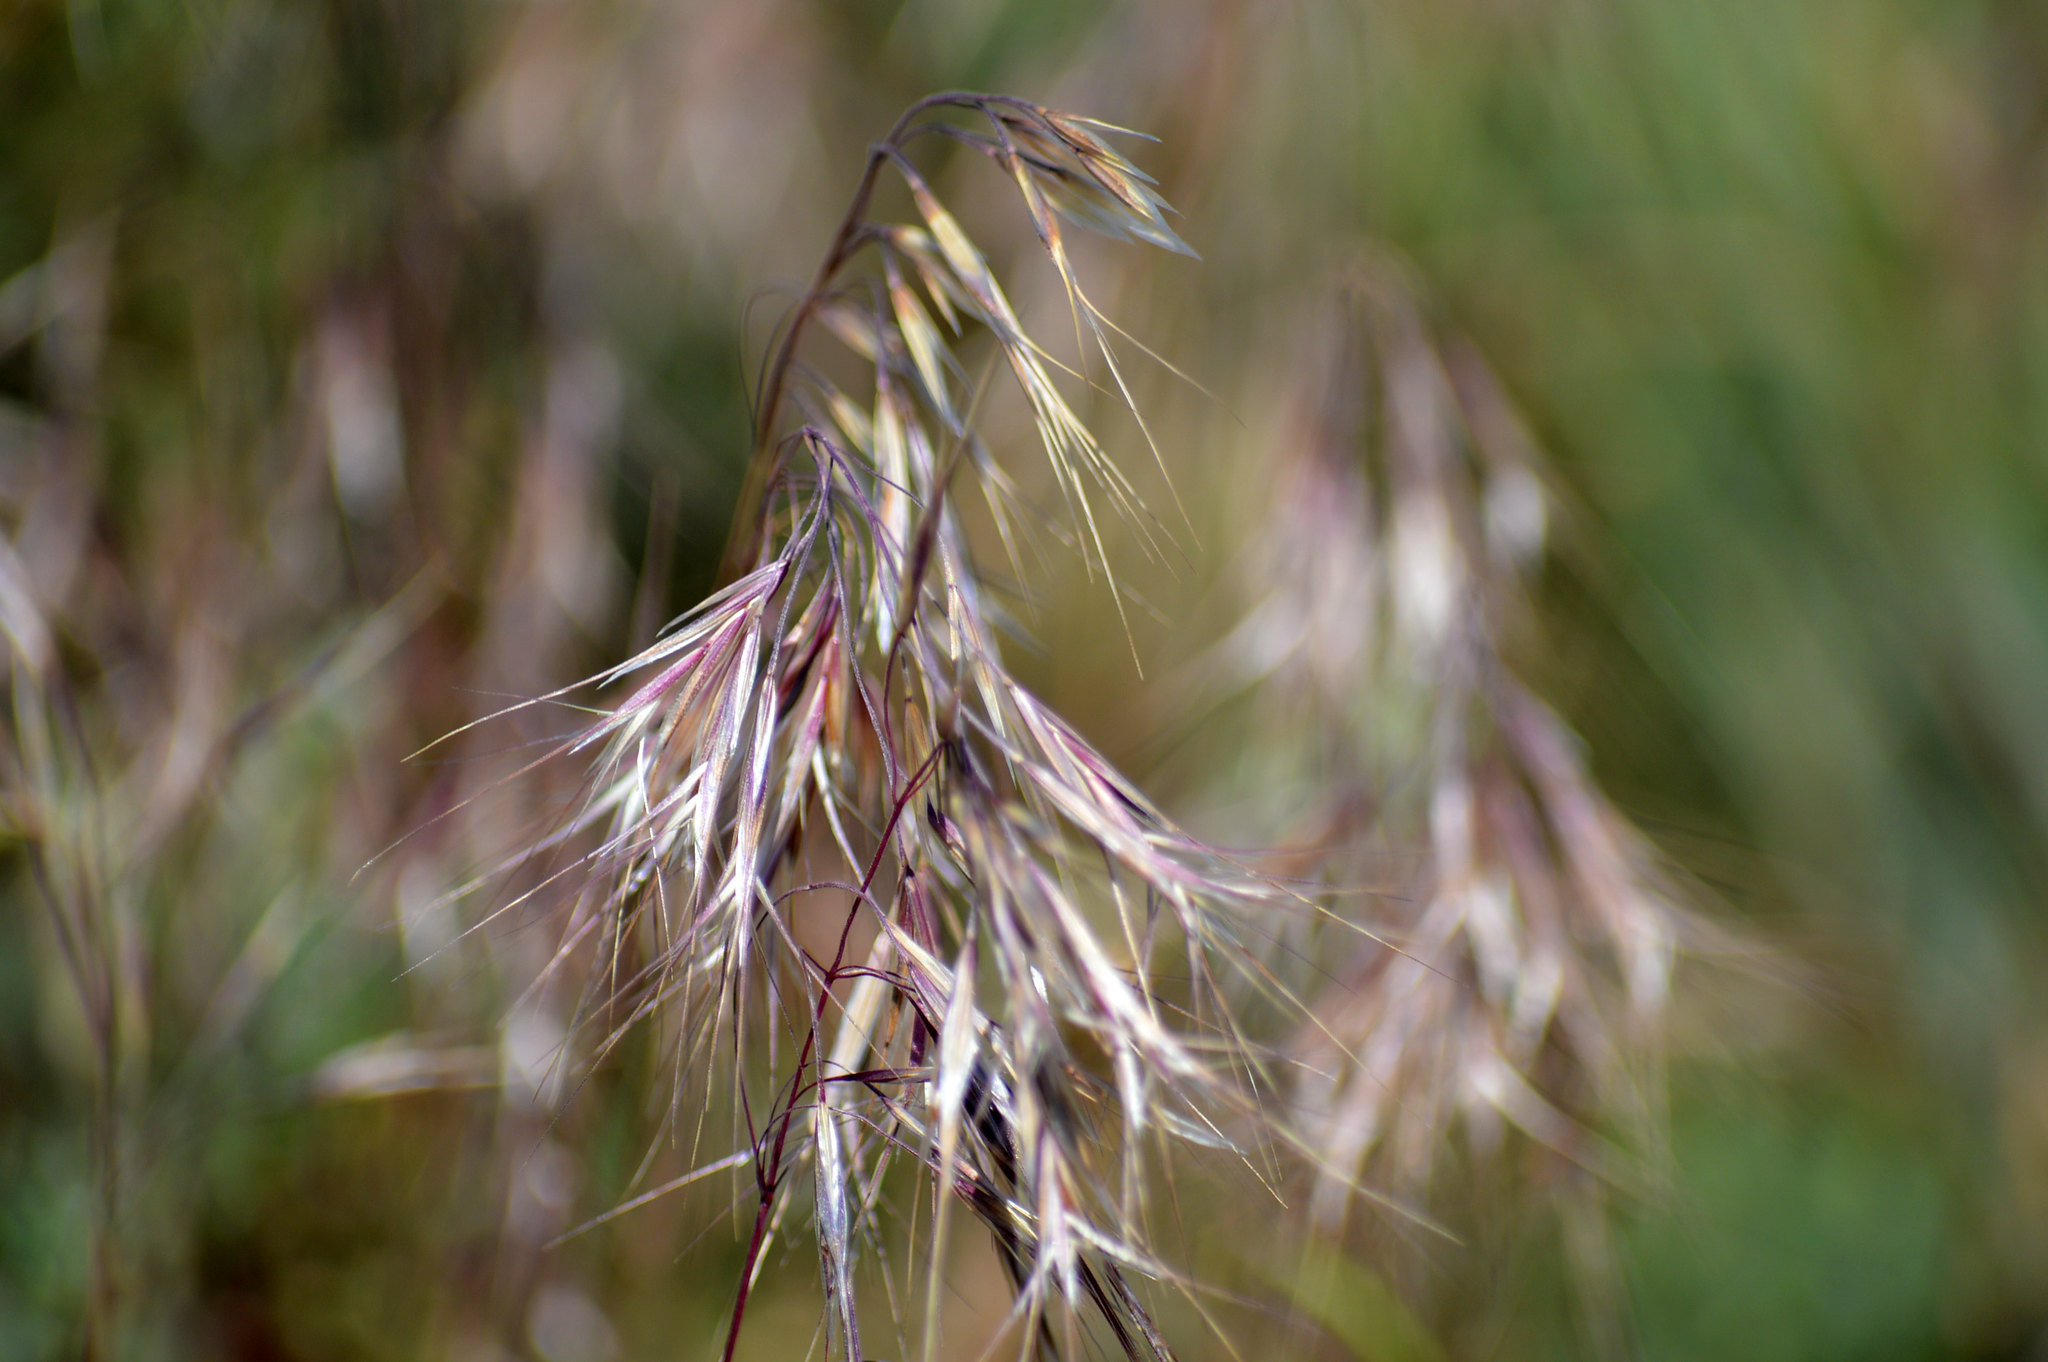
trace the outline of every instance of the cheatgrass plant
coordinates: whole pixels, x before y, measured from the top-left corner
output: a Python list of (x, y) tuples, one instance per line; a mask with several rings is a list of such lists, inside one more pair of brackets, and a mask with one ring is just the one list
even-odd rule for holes
[(1227, 674), (1257, 683), (1269, 722), (1260, 742), (1299, 753), (1296, 838), (1323, 849), (1316, 872), (1353, 889), (1331, 903), (1362, 930), (1312, 950), (1334, 973), (1298, 1034), (1292, 1117), (1326, 1157), (1313, 1206), (1323, 1223), (1340, 1222), (1357, 1180), (1419, 1199), (1459, 1135), (1482, 1157), (1510, 1128), (1598, 1176), (1592, 1185), (1632, 1179), (1654, 1134), (1662, 1031), (1675, 959), (1706, 942), (1669, 869), (1590, 778), (1574, 734), (1519, 676), (1513, 658), (1536, 628), (1528, 587), (1542, 559), (1550, 498), (1527, 430), (1476, 352), (1438, 339), (1397, 267), (1374, 264), (1348, 280), (1304, 380), (1254, 573), (1254, 605), (1223, 647)]
[[(1287, 1138), (1262, 1099), (1269, 1060), (1244, 1032), (1238, 1001), (1258, 998), (1270, 920), (1304, 905), (1179, 829), (1005, 668), (996, 636), (1003, 614), (973, 556), (959, 506), (977, 492), (1007, 544), (1050, 524), (1114, 585), (1103, 521), (1121, 515), (1152, 545), (1167, 535), (1062, 390), (1127, 394), (1125, 338), (1084, 293), (1063, 243), (1067, 225), (1184, 252), (1152, 183), (1116, 148), (1120, 130), (1011, 98), (949, 93), (921, 101), (871, 151), (856, 196), (813, 281), (783, 323), (760, 381), (755, 447), (723, 585), (636, 657), (545, 702), (589, 703), (595, 716), (538, 760), (588, 763), (586, 794), (570, 816), (520, 857), (526, 887), (495, 913), (560, 889), (570, 898), (561, 948), (536, 988), (581, 979), (565, 1063), (595, 1063), (638, 1026), (659, 1035), (675, 1079), (664, 1135), (692, 1154), (685, 1182), (717, 1172), (740, 1179), (746, 1252), (724, 1345), (731, 1357), (770, 1246), (806, 1231), (816, 1242), (831, 1355), (859, 1360), (878, 1326), (858, 1309), (859, 1279), (880, 1277), (903, 1355), (937, 1348), (949, 1236), (963, 1213), (985, 1228), (1016, 1290), (1010, 1324), (1027, 1354), (1107, 1344), (1134, 1358), (1171, 1356), (1140, 1284), (1190, 1288), (1158, 1257), (1148, 1231), (1147, 1169), (1178, 1144), (1241, 1150)], [(911, 153), (941, 137), (983, 155), (1009, 180), (1067, 298), (1081, 357), (1070, 367), (1029, 336), (985, 256), (935, 195)], [(976, 427), (984, 388), (998, 381), (1021, 388), (1065, 511), (1036, 513)], [(882, 220), (874, 207), (888, 179), (907, 188), (912, 221)], [(891, 1270), (899, 1246), (922, 1273)]]

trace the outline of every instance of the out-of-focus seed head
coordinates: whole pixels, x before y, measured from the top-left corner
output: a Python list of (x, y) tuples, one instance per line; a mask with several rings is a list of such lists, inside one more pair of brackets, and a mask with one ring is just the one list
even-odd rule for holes
[(1630, 1157), (1595, 1130), (1644, 1127), (1674, 957), (1696, 930), (1651, 848), (1591, 781), (1567, 727), (1517, 679), (1506, 646), (1532, 628), (1524, 584), (1539, 564), (1549, 511), (1533, 445), (1486, 366), (1468, 348), (1441, 345), (1397, 269), (1372, 266), (1348, 289), (1313, 384), (1271, 522), (1264, 593), (1234, 637), (1240, 673), (1299, 700), (1285, 712), (1286, 736), (1317, 754), (1303, 799), (1309, 831), (1334, 847), (1326, 873), (1338, 884), (1362, 879), (1373, 854), (1414, 844), (1426, 854), (1390, 898), (1337, 897), (1335, 910), (1369, 931), (1300, 1032), (1296, 1119), (1328, 1157), (1313, 1199), (1319, 1219), (1341, 1221), (1357, 1184), (1379, 1182), (1420, 1195), (1459, 1128), (1476, 1144), (1492, 1144), (1502, 1124), (1611, 1179), (1629, 1176)]

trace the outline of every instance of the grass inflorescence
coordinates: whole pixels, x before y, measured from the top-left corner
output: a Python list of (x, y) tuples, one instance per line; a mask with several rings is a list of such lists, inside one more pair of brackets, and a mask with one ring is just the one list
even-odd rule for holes
[[(638, 655), (594, 679), (598, 716), (540, 758), (589, 762), (586, 798), (520, 861), (561, 860), (536, 887), (574, 885), (574, 904), (551, 974), (582, 968), (582, 1057), (599, 1058), (635, 1025), (659, 1028), (678, 1076), (667, 1130), (716, 1168), (749, 1168), (756, 1202), (724, 1352), (731, 1357), (763, 1257), (807, 1187), (835, 1354), (864, 1357), (855, 1263), (885, 1256), (882, 1205), (900, 1163), (928, 1184), (930, 1289), (891, 1303), (920, 1317), (926, 1355), (940, 1337), (940, 1278), (952, 1219), (962, 1210), (984, 1225), (1017, 1291), (1013, 1319), (1031, 1347), (1075, 1336), (1088, 1315), (1134, 1358), (1171, 1355), (1130, 1278), (1173, 1279), (1147, 1237), (1145, 1151), (1179, 1142), (1230, 1148), (1268, 1116), (1257, 1078), (1268, 1062), (1236, 1023), (1233, 999), (1265, 984), (1256, 943), (1284, 891), (1180, 829), (1003, 666), (992, 609), (957, 506), (971, 479), (1007, 540), (1030, 510), (976, 427), (983, 388), (1003, 369), (1021, 388), (1081, 553), (1115, 583), (1099, 518), (1106, 508), (1158, 534), (1136, 492), (1060, 389), (1061, 363), (1026, 332), (987, 259), (939, 201), (909, 155), (920, 139), (942, 135), (982, 153), (1008, 173), (1094, 356), (1128, 401), (1115, 329), (1084, 293), (1063, 245), (1063, 223), (1185, 252), (1150, 181), (1111, 144), (1118, 130), (1019, 100), (950, 94), (921, 101), (873, 150), (854, 202), (811, 286), (785, 321), (760, 385), (756, 448), (728, 559), (730, 580)], [(884, 174), (908, 187), (916, 222), (873, 221), (869, 208)], [(864, 363), (873, 387), (849, 390), (812, 357), (829, 340)], [(989, 350), (978, 381), (964, 357), (977, 342)]]

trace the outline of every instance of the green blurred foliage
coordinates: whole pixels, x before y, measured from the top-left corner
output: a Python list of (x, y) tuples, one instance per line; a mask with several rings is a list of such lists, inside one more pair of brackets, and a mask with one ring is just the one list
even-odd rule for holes
[(1714, 1091), (1711, 1105), (1700, 1096), (1679, 1113), (1679, 1162), (1686, 1171), (1684, 1201), (1673, 1214), (1633, 1226), (1628, 1249), (1644, 1351), (1659, 1357), (1920, 1358), (1942, 1355), (1941, 1308), (1946, 1264), (1953, 1259), (1943, 1205), (1946, 1190), (1913, 1123), (1839, 1093), (1823, 1092), (1796, 1108), (1741, 1091)]

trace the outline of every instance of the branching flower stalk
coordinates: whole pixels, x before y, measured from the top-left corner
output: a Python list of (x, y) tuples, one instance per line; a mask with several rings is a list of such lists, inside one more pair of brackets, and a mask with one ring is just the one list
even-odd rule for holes
[[(1003, 368), (1023, 391), (1081, 554), (1108, 573), (1098, 506), (1132, 519), (1152, 545), (1160, 529), (1054, 381), (1063, 366), (1027, 334), (987, 260), (936, 197), (908, 153), (927, 134), (953, 139), (1007, 171), (1070, 301), (1076, 332), (1128, 404), (1114, 328), (1081, 291), (1062, 239), (1063, 222), (1185, 253), (1150, 182), (1106, 140), (1118, 130), (1015, 99), (951, 93), (921, 101), (872, 150), (851, 210), (771, 353), (758, 402), (757, 443), (723, 588), (594, 685), (627, 691), (541, 759), (588, 759), (587, 798), (525, 858), (563, 857), (545, 883), (579, 886), (551, 976), (587, 970), (579, 1030), (592, 1063), (641, 1023), (659, 1028), (679, 1076), (667, 1133), (697, 1151), (714, 1121), (682, 1096), (729, 1083), (733, 1144), (678, 1182), (739, 1166), (751, 1170), (754, 1215), (723, 1353), (732, 1358), (755, 1281), (807, 1175), (832, 1354), (865, 1357), (857, 1281), (863, 1261), (880, 1270), (904, 1343), (920, 1303), (897, 1291), (882, 1236), (903, 1165), (927, 1212), (921, 1340), (927, 1358), (940, 1339), (940, 1287), (955, 1202), (985, 1226), (1017, 1291), (1012, 1317), (1028, 1352), (1072, 1349), (1089, 1332), (1137, 1359), (1172, 1355), (1132, 1279), (1181, 1283), (1147, 1242), (1146, 1160), (1176, 1143), (1236, 1149), (1258, 1125), (1264, 1057), (1247, 1041), (1229, 1000), (1267, 986), (1256, 962), (1278, 897), (1269, 883), (1182, 832), (1003, 667), (994, 631), (1002, 617), (972, 559), (957, 502), (970, 477), (1014, 557), (1033, 513), (975, 428), (982, 387)], [(917, 221), (878, 221), (870, 211), (885, 174), (907, 187)], [(817, 357), (828, 332), (873, 381), (856, 393)], [(962, 359), (976, 341), (989, 347), (981, 383)]]

